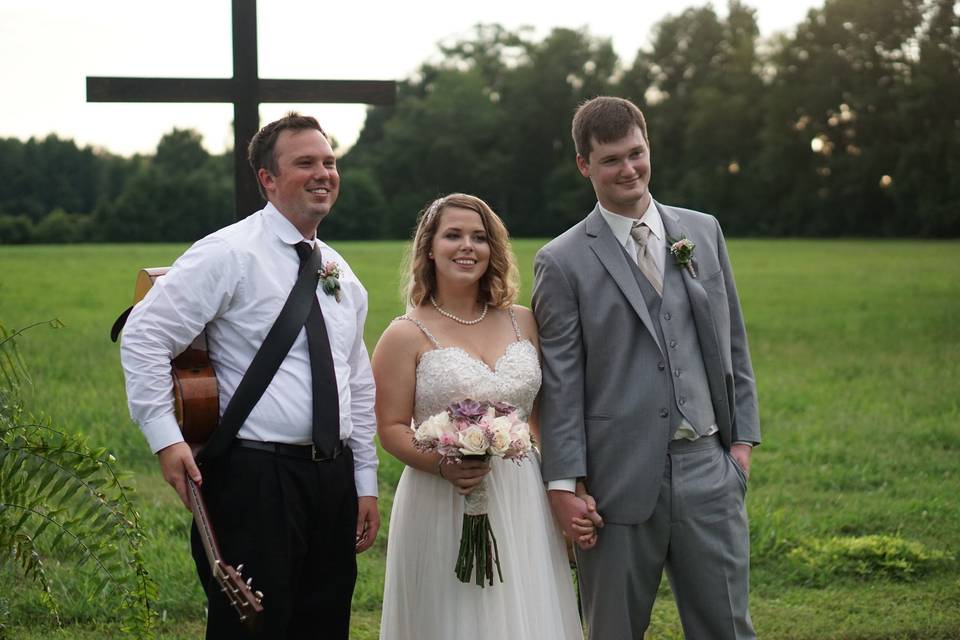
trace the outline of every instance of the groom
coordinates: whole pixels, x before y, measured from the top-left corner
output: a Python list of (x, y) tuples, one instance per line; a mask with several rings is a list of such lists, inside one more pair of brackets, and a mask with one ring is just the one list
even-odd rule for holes
[[(533, 307), (539, 326), (544, 368), (540, 412), (543, 446), (543, 478), (548, 481), (551, 506), (566, 534), (572, 538), (571, 519), (586, 514), (586, 503), (573, 489), (581, 478), (605, 523), (593, 546), (576, 552), (584, 607), (591, 639), (643, 638), (664, 567), (674, 592), (686, 638), (755, 638), (748, 610), (749, 534), (744, 502), (752, 447), (760, 441), (756, 390), (739, 301), (721, 229), (712, 216), (655, 202), (650, 194), (651, 155), (644, 116), (631, 101), (601, 96), (583, 104), (574, 115), (572, 130), (580, 173), (591, 181), (599, 203), (585, 219), (546, 245), (536, 256)], [(694, 248), (688, 256), (674, 243), (683, 240)]]

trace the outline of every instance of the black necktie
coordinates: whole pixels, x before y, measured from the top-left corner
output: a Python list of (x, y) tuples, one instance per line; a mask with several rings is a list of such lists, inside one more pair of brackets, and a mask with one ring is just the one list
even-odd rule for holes
[[(328, 458), (333, 456), (340, 438), (339, 401), (337, 383), (330, 344), (321, 308), (317, 297), (314, 293), (311, 308), (305, 324), (311, 365), (313, 401), (313, 442), (320, 456)], [(307, 242), (301, 242), (294, 245), (300, 259), (301, 270), (313, 250)]]

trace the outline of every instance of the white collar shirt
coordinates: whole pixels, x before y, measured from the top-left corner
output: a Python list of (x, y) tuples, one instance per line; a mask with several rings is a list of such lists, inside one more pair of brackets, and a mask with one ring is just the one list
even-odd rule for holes
[[(636, 219), (611, 212), (598, 203), (599, 211), (618, 241), (635, 261), (639, 246), (630, 234)], [(651, 234), (655, 239), (655, 246), (661, 246), (663, 250), (650, 252), (661, 275), (664, 273), (664, 266), (666, 255), (666, 234), (662, 219), (652, 197), (647, 208), (639, 220), (650, 228)]]
[[(131, 417), (139, 424), (154, 453), (183, 439), (174, 416), (170, 361), (206, 329), (210, 357), (218, 378), (220, 410), (224, 410), (290, 293), (298, 274), (299, 258), (293, 245), (306, 239), (271, 203), (265, 208), (200, 240), (187, 250), (132, 311), (122, 335), (121, 356)], [(353, 452), (358, 496), (377, 496), (374, 401), (375, 387), (363, 333), (368, 306), (367, 292), (341, 255), (322, 241), (317, 240), (324, 264), (333, 261), (340, 267), (341, 301), (318, 286), (317, 292), (331, 346), (339, 396), (340, 438), (347, 441)], [(240, 438), (304, 445), (312, 440), (312, 380), (306, 330), (302, 329), (271, 382), (238, 433)]]

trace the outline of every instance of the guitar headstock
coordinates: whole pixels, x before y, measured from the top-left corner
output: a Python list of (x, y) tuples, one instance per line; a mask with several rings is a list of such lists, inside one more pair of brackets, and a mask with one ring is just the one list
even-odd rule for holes
[(242, 563), (235, 569), (229, 565), (217, 559), (214, 569), (213, 574), (231, 605), (239, 614), (241, 623), (252, 630), (256, 628), (260, 615), (263, 611), (262, 600), (264, 595), (259, 591), (253, 591), (252, 586), (252, 578), (247, 579), (245, 583), (242, 577)]

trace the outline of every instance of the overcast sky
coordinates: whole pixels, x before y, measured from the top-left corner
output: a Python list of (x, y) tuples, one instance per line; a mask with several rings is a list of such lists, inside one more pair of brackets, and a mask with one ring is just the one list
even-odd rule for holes
[[(0, 0), (0, 137), (44, 136), (51, 132), (118, 153), (152, 152), (161, 136), (175, 127), (200, 130), (209, 151), (219, 152), (232, 147), (231, 105), (183, 104), (160, 105), (93, 103), (85, 102), (85, 76), (231, 77), (231, 0)], [(329, 79), (398, 79), (407, 77), (424, 61), (436, 55), (436, 43), (469, 34), (473, 24), (497, 22), (510, 29), (529, 24), (539, 40), (553, 27), (588, 28), (592, 35), (611, 38), (621, 61), (631, 63), (637, 50), (648, 45), (652, 24), (666, 16), (706, 2), (635, 0), (629, 3), (573, 2), (565, 0), (485, 0), (481, 2), (414, 0), (403, 2), (292, 0), (260, 0), (258, 8), (259, 75), (266, 78)], [(344, 147), (352, 144), (363, 125), (363, 105), (268, 105), (260, 106), (261, 122), (270, 121), (292, 107), (317, 116)], [(745, 0), (757, 10), (762, 35), (791, 30), (820, 0)], [(720, 14), (725, 14), (727, 2), (714, 2)]]

